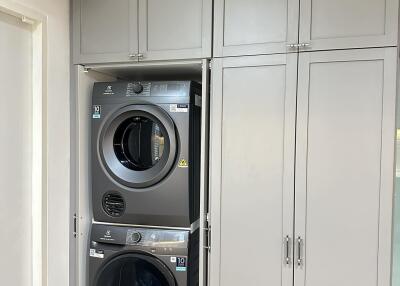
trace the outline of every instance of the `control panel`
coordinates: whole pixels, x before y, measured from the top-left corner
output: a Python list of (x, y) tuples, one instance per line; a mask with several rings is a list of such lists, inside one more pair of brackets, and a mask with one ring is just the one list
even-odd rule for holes
[(188, 246), (189, 234), (189, 230), (156, 229), (150, 228), (140, 228), (125, 226), (119, 226), (99, 224), (93, 224), (91, 234), (91, 239), (93, 242), (97, 242), (105, 244), (111, 244), (133, 246), (148, 250), (150, 249), (167, 251), (174, 249), (186, 249)]
[(133, 81), (131, 82), (119, 82), (99, 83), (95, 83), (94, 88), (94, 95), (104, 98), (111, 97), (134, 97), (138, 96), (142, 97), (153, 96), (169, 96), (173, 97), (178, 96), (186, 97), (189, 96), (190, 85), (190, 81), (171, 81), (149, 82)]
[(132, 228), (127, 229), (126, 245), (137, 245), (153, 247), (164, 247), (183, 248), (187, 247), (187, 244), (189, 232), (187, 231), (166, 230), (150, 229)]

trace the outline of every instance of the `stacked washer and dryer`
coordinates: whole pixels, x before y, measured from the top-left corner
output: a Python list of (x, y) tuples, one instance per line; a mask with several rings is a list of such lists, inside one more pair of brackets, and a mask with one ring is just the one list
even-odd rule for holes
[(96, 83), (93, 88), (92, 105), (92, 196), (93, 220), (90, 237), (89, 278), (90, 286), (187, 286), (198, 285), (199, 229), (201, 113), (201, 87), (198, 83), (190, 81), (165, 81), (163, 82), (122, 82)]

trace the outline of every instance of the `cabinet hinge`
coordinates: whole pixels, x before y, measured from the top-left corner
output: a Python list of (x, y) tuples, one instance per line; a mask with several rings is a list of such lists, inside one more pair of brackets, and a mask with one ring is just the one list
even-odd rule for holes
[(21, 19), (22, 22), (29, 25), (34, 25), (35, 23), (36, 22), (32, 19), (28, 17), (24, 16), (22, 16)]
[(77, 217), (76, 212), (73, 216), (73, 234), (74, 238), (76, 238), (78, 233), (77, 232), (78, 215)]
[(208, 212), (206, 215), (206, 227), (204, 228), (206, 240), (204, 247), (204, 248), (208, 250), (208, 252), (211, 252), (211, 227), (210, 216)]

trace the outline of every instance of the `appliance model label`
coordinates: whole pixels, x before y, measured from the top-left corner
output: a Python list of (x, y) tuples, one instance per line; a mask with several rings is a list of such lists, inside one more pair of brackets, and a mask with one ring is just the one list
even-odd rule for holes
[(100, 119), (101, 117), (101, 105), (93, 105), (93, 113), (92, 118), (95, 119)]
[(103, 259), (104, 259), (104, 251), (100, 250), (92, 249), (90, 249), (90, 257), (98, 258)]
[(187, 271), (187, 258), (185, 257), (176, 257), (176, 271), (182, 272)]
[(179, 113), (184, 113), (188, 112), (189, 108), (189, 105), (187, 104), (170, 104), (170, 112)]

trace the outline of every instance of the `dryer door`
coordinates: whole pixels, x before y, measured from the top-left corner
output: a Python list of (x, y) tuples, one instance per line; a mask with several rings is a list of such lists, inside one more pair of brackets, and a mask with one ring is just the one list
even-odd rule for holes
[(176, 286), (175, 280), (171, 272), (164, 263), (154, 257), (143, 254), (135, 253), (128, 254), (125, 254), (114, 258), (104, 265), (97, 274), (94, 286), (146, 286), (150, 285), (155, 286)]
[(130, 105), (119, 110), (106, 120), (98, 139), (98, 152), (104, 167), (112, 178), (119, 183), (125, 186), (133, 188), (145, 188), (153, 185), (161, 181), (169, 172), (173, 166), (178, 148), (174, 123), (170, 117), (164, 110), (157, 106), (149, 105)]

